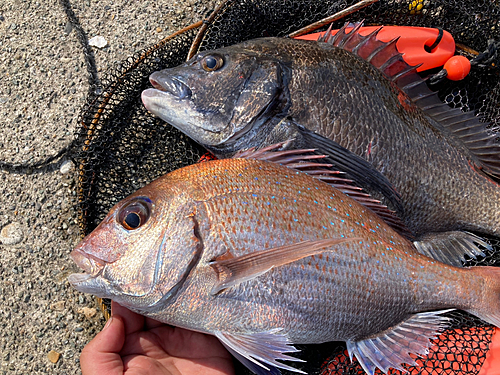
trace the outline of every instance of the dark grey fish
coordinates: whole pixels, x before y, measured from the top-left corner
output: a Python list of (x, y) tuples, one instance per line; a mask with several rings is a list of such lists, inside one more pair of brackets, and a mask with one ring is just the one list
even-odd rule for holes
[(202, 52), (181, 66), (152, 73), (150, 80), (155, 88), (145, 90), (142, 95), (143, 102), (150, 111), (184, 132), (219, 157), (227, 157), (242, 149), (264, 146), (293, 138), (292, 148), (317, 148), (319, 153), (329, 154), (337, 147), (344, 147), (371, 164), (396, 191), (402, 199), (395, 199), (391, 191), (374, 186), (372, 177), (364, 179), (351, 170), (334, 166), (347, 172), (348, 176), (396, 212), (416, 238), (443, 245), (453, 238), (469, 247), (476, 238), (454, 231), (471, 231), (500, 236), (500, 190), (497, 182), (500, 175), (500, 147), (475, 116), (450, 108), (439, 99), (404, 61), (393, 43), (379, 42), (375, 33), (365, 37), (354, 30), (347, 34), (343, 28), (335, 37), (327, 37), (328, 42), (316, 42), (279, 38), (263, 38), (216, 50)]

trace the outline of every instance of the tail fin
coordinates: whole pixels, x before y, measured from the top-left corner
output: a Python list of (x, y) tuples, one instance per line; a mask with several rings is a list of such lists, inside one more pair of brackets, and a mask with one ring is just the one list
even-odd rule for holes
[(467, 311), (475, 315), (485, 321), (500, 328), (500, 268), (487, 266), (489, 267), (473, 267), (470, 269), (484, 278), (483, 290), (481, 294), (481, 300), (477, 300), (477, 305)]

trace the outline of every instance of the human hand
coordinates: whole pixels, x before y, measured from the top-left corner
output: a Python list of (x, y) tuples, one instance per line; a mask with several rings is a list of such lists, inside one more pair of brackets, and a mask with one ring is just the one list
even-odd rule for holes
[(83, 375), (181, 375), (185, 374), (228, 375), (234, 374), (232, 357), (216, 337), (170, 326), (134, 313), (112, 301), (112, 318), (108, 321), (103, 329), (83, 350), (80, 357), (80, 363)]

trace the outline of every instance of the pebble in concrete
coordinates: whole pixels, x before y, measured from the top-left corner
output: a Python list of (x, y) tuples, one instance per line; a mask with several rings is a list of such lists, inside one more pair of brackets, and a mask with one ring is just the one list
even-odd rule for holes
[(51, 350), (47, 355), (48, 359), (53, 363), (57, 363), (61, 355), (61, 354), (53, 350)]
[(0, 243), (7, 245), (13, 245), (17, 244), (21, 242), (23, 238), (23, 233), (21, 224), (17, 223), (16, 221), (5, 226), (0, 232)]

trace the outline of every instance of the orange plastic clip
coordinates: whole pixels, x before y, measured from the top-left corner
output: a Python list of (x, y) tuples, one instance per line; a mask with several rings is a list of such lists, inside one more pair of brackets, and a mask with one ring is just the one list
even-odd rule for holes
[[(414, 66), (422, 64), (416, 71), (422, 71), (442, 66), (455, 54), (455, 43), (451, 34), (446, 31), (433, 28), (402, 26), (384, 26), (377, 35), (377, 39), (384, 42), (388, 42), (397, 37), (400, 37), (397, 43), (397, 48), (403, 55), (404, 60), (410, 65)], [(368, 26), (360, 28), (360, 34), (364, 36), (379, 28), (381, 26)], [(297, 39), (316, 40), (324, 33), (315, 33), (297, 37)], [(339, 30), (331, 30), (334, 35)], [(349, 27), (346, 32), (350, 31)]]

